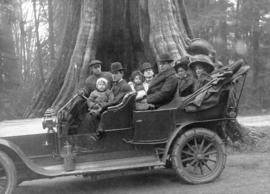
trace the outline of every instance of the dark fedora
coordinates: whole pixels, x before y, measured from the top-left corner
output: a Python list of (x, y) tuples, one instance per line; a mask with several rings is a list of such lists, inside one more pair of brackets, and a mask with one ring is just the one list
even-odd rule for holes
[(159, 58), (161, 58), (157, 61), (160, 62), (171, 62), (175, 60), (167, 53), (166, 54), (162, 54)]
[(113, 72), (122, 71), (126, 69), (124, 68), (123, 68), (122, 64), (119, 62), (113, 62), (111, 65), (111, 72)]
[(176, 61), (175, 66), (174, 67), (177, 72), (178, 68), (180, 68), (180, 67), (186, 70), (188, 69), (188, 66), (190, 62), (190, 60), (188, 56), (184, 56), (186, 57), (182, 57), (180, 60)]
[(147, 69), (152, 69), (153, 68), (151, 64), (148, 62), (146, 62), (142, 64), (140, 70), (142, 73)]
[(99, 60), (91, 60), (89, 66), (90, 67), (97, 64), (102, 65), (102, 62)]
[(214, 65), (212, 61), (209, 56), (203, 55), (197, 55), (193, 56), (190, 63), (189, 64), (190, 70), (191, 68), (194, 72), (195, 71), (195, 67), (197, 64), (201, 64), (203, 68), (204, 68), (207, 73), (211, 73), (214, 69)]

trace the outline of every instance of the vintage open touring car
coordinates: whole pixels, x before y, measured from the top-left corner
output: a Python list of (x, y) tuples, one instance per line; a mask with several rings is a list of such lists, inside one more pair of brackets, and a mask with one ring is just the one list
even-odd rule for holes
[[(171, 102), (157, 109), (139, 111), (135, 110), (135, 93), (130, 93), (125, 95), (121, 102), (117, 105), (110, 107), (102, 113), (100, 121), (104, 130), (104, 136), (99, 140), (95, 141), (90, 138), (91, 134), (86, 133), (70, 135), (63, 135), (62, 111), (66, 108), (64, 107), (56, 113), (46, 111), (44, 118), (8, 121), (0, 122), (0, 193), (11, 193), (22, 181), (48, 177), (51, 178), (60, 176), (77, 175), (85, 175), (89, 176), (109, 172), (137, 169), (173, 168), (181, 179), (190, 184), (206, 183), (215, 180), (222, 172), (225, 166), (226, 158), (225, 146), (227, 135), (227, 123), (236, 119), (239, 102), (248, 68), (238, 61), (235, 65), (217, 73), (213, 80), (197, 91), (184, 99), (176, 95)], [(85, 140), (87, 149), (83, 151), (75, 151), (69, 139)], [(200, 96), (204, 99), (199, 107), (194, 106), (193, 102)]]

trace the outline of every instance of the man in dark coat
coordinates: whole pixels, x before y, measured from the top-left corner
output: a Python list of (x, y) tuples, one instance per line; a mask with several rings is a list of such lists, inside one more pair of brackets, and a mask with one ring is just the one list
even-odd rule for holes
[(71, 134), (78, 133), (78, 128), (82, 121), (85, 117), (85, 115), (88, 111), (87, 101), (83, 98), (88, 97), (89, 97), (90, 93), (96, 89), (96, 83), (97, 79), (102, 77), (103, 78), (107, 79), (108, 81), (109, 88), (111, 87), (112, 83), (112, 74), (109, 72), (102, 72), (101, 70), (102, 62), (98, 60), (91, 60), (89, 64), (89, 70), (91, 73), (87, 79), (86, 79), (84, 87), (80, 90), (79, 90), (77, 98), (76, 98), (71, 107), (69, 112), (71, 116), (67, 121), (67, 125), (65, 130), (63, 131), (63, 135), (67, 135), (71, 133)]
[(112, 85), (112, 74), (109, 72), (102, 72), (101, 70), (102, 62), (98, 60), (94, 60), (90, 62), (89, 69), (91, 71), (91, 75), (86, 79), (85, 84), (83, 88), (83, 94), (87, 97), (89, 97), (90, 93), (96, 89), (96, 83), (97, 79), (102, 78), (104, 78), (108, 80), (108, 84), (110, 89)]
[(147, 93), (147, 103), (155, 105), (155, 107), (158, 107), (166, 104), (170, 102), (173, 98), (177, 88), (178, 79), (177, 78), (176, 73), (172, 65), (173, 59), (167, 54), (165, 54), (160, 57), (160, 61), (158, 61), (158, 64), (159, 72), (152, 80), (149, 86), (149, 89)]
[(124, 68), (123, 68), (121, 63), (119, 62), (115, 62), (111, 64), (111, 71), (113, 78), (112, 93), (113, 91), (114, 97), (113, 101), (105, 105), (104, 108), (118, 104), (126, 94), (132, 91), (132, 90), (129, 84), (123, 79), (124, 73)]

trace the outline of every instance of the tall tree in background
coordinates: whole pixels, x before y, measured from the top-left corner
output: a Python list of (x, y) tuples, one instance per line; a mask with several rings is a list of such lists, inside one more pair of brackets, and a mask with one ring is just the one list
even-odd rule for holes
[[(33, 101), (32, 105), (27, 111), (26, 116), (40, 116), (51, 104), (57, 108), (64, 104), (71, 96), (83, 83), (87, 75), (87, 65), (90, 60), (96, 58), (101, 59), (105, 64), (105, 69), (109, 69), (109, 64), (114, 61), (121, 61), (124, 65), (130, 71), (136, 68), (144, 61), (152, 61), (159, 59), (159, 55), (169, 52), (176, 60), (187, 54), (185, 49), (189, 40), (188, 33), (190, 33), (190, 28), (186, 27), (189, 23), (183, 21), (180, 11), (184, 9), (181, 5), (178, 0), (166, 0), (162, 1), (150, 0), (141, 0), (137, 1), (127, 0), (119, 0), (117, 4), (112, 0), (86, 0), (76, 1), (70, 0), (68, 3), (69, 7), (69, 11), (65, 34), (57, 65), (51, 76), (41, 91)], [(79, 29), (77, 33), (76, 29)]]
[(42, 85), (45, 81), (43, 69), (43, 66), (41, 52), (41, 46), (39, 34), (39, 16), (37, 15), (37, 11), (36, 0), (32, 0), (33, 5), (34, 19), (35, 29), (36, 39), (37, 55), (37, 60), (38, 66), (40, 77), (40, 78)]

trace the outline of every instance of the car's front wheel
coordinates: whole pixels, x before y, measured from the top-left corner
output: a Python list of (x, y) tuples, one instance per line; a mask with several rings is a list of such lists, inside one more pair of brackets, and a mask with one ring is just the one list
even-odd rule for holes
[(195, 128), (187, 131), (179, 137), (175, 142), (172, 153), (172, 163), (173, 167), (176, 171), (180, 178), (186, 182), (192, 184), (198, 184), (210, 182), (216, 179), (222, 172), (225, 166), (226, 160), (226, 153), (224, 144), (220, 137), (215, 133), (207, 129), (203, 128)]
[(0, 194), (11, 194), (14, 190), (16, 186), (17, 178), (16, 173), (16, 169), (14, 163), (6, 153), (0, 151)]

